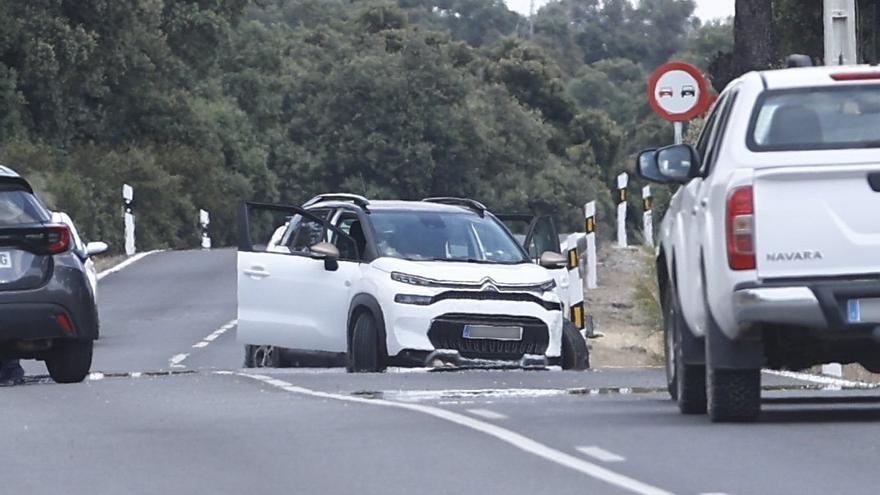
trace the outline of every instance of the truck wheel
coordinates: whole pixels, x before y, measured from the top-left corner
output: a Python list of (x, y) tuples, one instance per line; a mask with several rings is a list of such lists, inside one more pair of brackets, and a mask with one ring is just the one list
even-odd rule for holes
[(750, 422), (756, 420), (760, 411), (760, 401), (761, 381), (760, 370), (756, 369), (741, 370), (723, 369), (714, 369), (709, 366), (707, 376), (708, 413), (712, 422)]
[(562, 368), (566, 370), (585, 370), (590, 368), (589, 350), (585, 340), (578, 329), (569, 320), (564, 320), (562, 330)]
[(355, 323), (349, 348), (349, 364), (348, 368), (350, 372), (379, 372), (384, 371), (386, 365), (382, 355), (382, 347), (379, 341), (380, 333), (374, 318), (369, 312), (363, 312), (358, 317)]
[(93, 351), (93, 341), (56, 341), (53, 348), (46, 357), (45, 363), (51, 378), (58, 383), (78, 383), (83, 381), (89, 373), (92, 361)]
[(706, 387), (706, 373), (704, 365), (695, 365), (685, 364), (684, 355), (685, 350), (682, 341), (686, 337), (682, 332), (690, 332), (682, 316), (675, 289), (671, 287), (666, 291), (664, 310), (664, 337), (665, 343), (667, 387), (672, 399), (676, 401), (680, 411), (684, 414), (704, 414), (707, 408)]

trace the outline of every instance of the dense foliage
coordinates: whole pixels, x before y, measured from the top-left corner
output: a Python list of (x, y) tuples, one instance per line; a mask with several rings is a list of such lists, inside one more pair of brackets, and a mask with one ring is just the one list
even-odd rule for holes
[(416, 199), (430, 195), (472, 196), (485, 202), (494, 210), (557, 212), (570, 229), (580, 225), (580, 208), (586, 200), (599, 199), (601, 221), (610, 222), (610, 185), (638, 149), (670, 142), (671, 128), (651, 115), (643, 97), (649, 70), (674, 56), (707, 67), (715, 52), (729, 50), (733, 34), (729, 23), (702, 24), (692, 16), (693, 0), (642, 0), (637, 7), (626, 0), (563, 0), (549, 3), (530, 20), (508, 10), (501, 0), (37, 0), (0, 2), (0, 139), (3, 162), (29, 176), (50, 206), (70, 212), (89, 239), (101, 238), (121, 247), (121, 184), (134, 185), (140, 248), (196, 246), (198, 208), (211, 211), (215, 244), (235, 242), (235, 207), (242, 198), (297, 203), (320, 191), (352, 191), (376, 198)]

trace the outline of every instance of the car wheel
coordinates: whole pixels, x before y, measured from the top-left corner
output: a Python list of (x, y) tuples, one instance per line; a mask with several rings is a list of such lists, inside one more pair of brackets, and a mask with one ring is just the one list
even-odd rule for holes
[(709, 367), (707, 373), (708, 412), (711, 422), (750, 422), (756, 420), (760, 412), (760, 399), (761, 383), (760, 370), (754, 369), (741, 370), (723, 369), (713, 369)]
[(57, 383), (80, 383), (88, 376), (92, 362), (93, 350), (93, 341), (87, 341), (57, 341), (54, 346), (46, 357), (45, 361), (50, 377)]
[(368, 312), (363, 312), (358, 317), (355, 323), (349, 350), (349, 372), (380, 372), (384, 370), (386, 365), (382, 355), (382, 347), (380, 343), (380, 332), (373, 316)]
[(590, 368), (589, 350), (586, 341), (577, 328), (570, 322), (570, 321), (566, 320), (563, 322), (562, 335), (562, 368), (566, 370), (585, 370)]
[(704, 414), (707, 408), (706, 389), (706, 373), (704, 365), (692, 365), (686, 364), (684, 359), (683, 332), (690, 332), (681, 314), (680, 306), (674, 288), (670, 287), (666, 292), (664, 308), (664, 337), (665, 345), (667, 388), (672, 399), (676, 401), (680, 411), (684, 414)]
[(285, 367), (281, 349), (273, 346), (259, 345), (245, 345), (245, 367), (250, 368), (280, 368)]

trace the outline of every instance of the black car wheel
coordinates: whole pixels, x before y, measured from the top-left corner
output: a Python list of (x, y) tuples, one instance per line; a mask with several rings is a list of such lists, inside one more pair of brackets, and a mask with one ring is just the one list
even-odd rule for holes
[(702, 414), (706, 412), (706, 373), (704, 365), (694, 365), (685, 363), (683, 339), (683, 332), (690, 332), (681, 314), (681, 309), (674, 288), (670, 287), (666, 292), (664, 308), (664, 327), (667, 385), (671, 398), (676, 401), (680, 411), (684, 414)]
[(349, 348), (349, 372), (383, 372), (386, 366), (380, 341), (380, 332), (373, 316), (367, 312), (363, 312), (356, 319)]
[(563, 324), (562, 341), (562, 368), (566, 370), (585, 370), (590, 368), (589, 349), (584, 338), (576, 327), (570, 321), (565, 320)]
[(274, 346), (260, 345), (245, 345), (245, 367), (250, 368), (280, 368), (285, 367), (285, 361), (280, 348)]
[(80, 383), (89, 375), (93, 354), (93, 341), (87, 341), (57, 341), (46, 357), (45, 362), (50, 376), (56, 383)]

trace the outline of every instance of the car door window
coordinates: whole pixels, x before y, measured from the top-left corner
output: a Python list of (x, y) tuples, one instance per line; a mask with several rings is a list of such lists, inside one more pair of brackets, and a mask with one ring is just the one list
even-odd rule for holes
[(720, 112), (716, 120), (716, 124), (710, 137), (710, 145), (702, 163), (702, 172), (703, 176), (707, 176), (711, 173), (718, 155), (729, 121), (731, 112), (733, 108), (738, 94), (738, 90), (731, 90), (721, 103), (720, 108)]
[(716, 103), (705, 121), (704, 126), (700, 134), (695, 147), (702, 161), (705, 162), (710, 146), (712, 134), (717, 121), (720, 110), (726, 99), (723, 95), (722, 98)]
[(529, 253), (532, 258), (538, 258), (545, 252), (549, 251), (558, 253), (560, 250), (559, 240), (556, 227), (551, 217), (546, 216), (537, 218), (532, 228), (530, 241), (528, 245)]
[(366, 245), (366, 240), (363, 225), (356, 213), (346, 212), (341, 214), (336, 223), (337, 228), (348, 236), (333, 235), (331, 243), (336, 246), (340, 253), (340, 260), (349, 261), (362, 261)]

